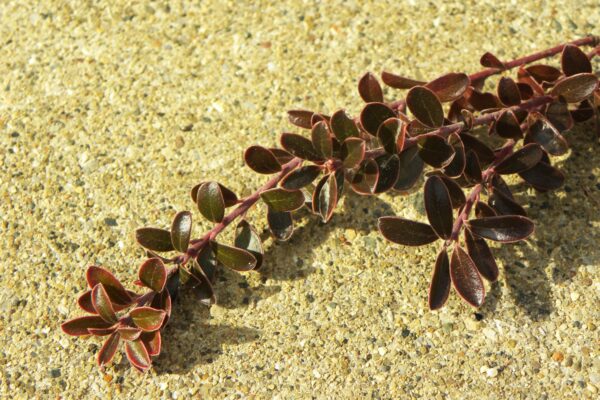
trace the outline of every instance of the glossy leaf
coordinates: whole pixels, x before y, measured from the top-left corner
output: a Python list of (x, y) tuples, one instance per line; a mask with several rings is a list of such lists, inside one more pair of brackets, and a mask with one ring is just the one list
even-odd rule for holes
[(451, 201), (452, 205), (452, 208), (459, 208), (463, 206), (466, 202), (466, 198), (464, 193), (460, 185), (451, 179), (444, 175), (439, 175), (447, 189), (450, 196)]
[(330, 158), (332, 154), (333, 147), (332, 140), (327, 123), (326, 121), (321, 121), (312, 126), (311, 135), (312, 143), (316, 151), (319, 155), (325, 159)]
[(543, 191), (554, 190), (560, 188), (564, 183), (565, 177), (563, 173), (556, 168), (543, 161), (541, 161), (533, 167), (520, 173), (519, 172), (520, 177), (537, 189)]
[(359, 138), (353, 138), (353, 137), (345, 140), (342, 144), (341, 151), (341, 155), (343, 162), (343, 166), (346, 168), (353, 168), (361, 162), (364, 158), (365, 150), (366, 145), (364, 140)]
[(489, 52), (485, 52), (480, 59), (480, 64), (485, 67), (487, 68), (504, 69), (504, 64), (493, 54)]
[(581, 73), (592, 73), (592, 68), (590, 60), (586, 54), (578, 47), (573, 45), (566, 45), (563, 50), (561, 57), (561, 66), (563, 71), (566, 76), (570, 76), (575, 75)]
[[(280, 165), (283, 165), (291, 161), (294, 157), (292, 154), (285, 150), (278, 147), (275, 147), (267, 149), (272, 152), (275, 157)], [(222, 190), (223, 192), (223, 187)]]
[(222, 264), (227, 267), (237, 271), (243, 271), (241, 272), (249, 271), (255, 268), (257, 264), (257, 260), (251, 252), (238, 248), (211, 241), (211, 248), (214, 253), (217, 260)]
[(147, 351), (149, 356), (156, 356), (160, 354), (161, 348), (161, 331), (155, 331), (153, 332), (146, 332), (142, 333), (140, 339)]
[(434, 175), (428, 178), (425, 184), (424, 191), (424, 196), (426, 213), (432, 228), (441, 239), (449, 239), (452, 233), (453, 221), (453, 212), (451, 199), (445, 184), (440, 177)]
[(150, 258), (145, 261), (140, 267), (139, 272), (139, 278), (142, 283), (147, 287), (151, 289), (156, 292), (162, 292), (166, 283), (167, 276), (167, 272), (165, 267), (163, 263), (160, 259), (156, 258)]
[(134, 327), (126, 326), (122, 326), (117, 329), (117, 331), (122, 339), (132, 341), (130, 340), (135, 340), (139, 338), (142, 333), (142, 330), (138, 328)]
[(318, 192), (318, 197), (317, 201), (318, 207), (318, 211), (321, 216), (323, 222), (326, 223), (330, 220), (332, 216), (338, 201), (338, 197), (337, 182), (334, 174), (331, 174), (323, 178), (324, 182), (321, 186), (320, 184), (320, 189)]
[(86, 279), (89, 287), (92, 289), (98, 284), (102, 284), (112, 302), (121, 305), (127, 305), (131, 303), (132, 299), (128, 292), (114, 275), (104, 268), (95, 266), (89, 266), (86, 275)]
[(557, 101), (547, 105), (545, 112), (545, 115), (549, 122), (560, 132), (571, 129), (574, 125), (574, 121), (570, 111), (569, 110), (567, 104)]
[(387, 85), (394, 88), (399, 89), (409, 89), (416, 86), (420, 86), (425, 85), (425, 82), (412, 79), (400, 76), (389, 72), (383, 71), (381, 75), (382, 81)]
[(513, 215), (528, 216), (524, 208), (513, 200), (505, 195), (501, 192), (497, 190), (492, 190), (488, 198), (488, 204), (496, 211), (498, 215)]
[(260, 237), (254, 228), (244, 219), (243, 219), (237, 224), (235, 236), (234, 245), (237, 248), (243, 249), (249, 252), (255, 257), (256, 261), (255, 269), (258, 269), (262, 265), (264, 252)]
[(569, 103), (577, 103), (582, 101), (591, 96), (598, 86), (598, 79), (594, 74), (588, 73), (581, 73), (564, 78), (557, 82), (550, 93), (555, 96), (561, 96)]
[(60, 326), (63, 332), (69, 335), (74, 336), (79, 336), (88, 335), (91, 333), (87, 330), (91, 328), (99, 329), (103, 329), (110, 328), (113, 324), (106, 321), (99, 316), (95, 315), (93, 316), (86, 316), (80, 317), (67, 321)]
[(485, 287), (475, 264), (469, 255), (464, 251), (460, 245), (456, 244), (452, 253), (450, 264), (450, 274), (453, 285), (459, 295), (469, 304), (475, 307), (479, 307), (483, 304), (485, 297)]
[(406, 101), (408, 108), (418, 121), (429, 127), (437, 128), (442, 126), (444, 119), (444, 112), (440, 101), (433, 91), (424, 87), (418, 86), (411, 89), (407, 94)]
[(387, 119), (397, 117), (393, 110), (386, 105), (382, 103), (375, 102), (366, 104), (362, 110), (360, 116), (360, 121), (363, 128), (371, 135), (376, 136), (378, 130), (380, 125)]
[(261, 193), (260, 195), (263, 200), (272, 210), (277, 212), (288, 211), (293, 211), (303, 206), (304, 202), (304, 196), (300, 190), (288, 190), (280, 188), (272, 188)]
[(339, 142), (343, 142), (346, 138), (351, 137), (359, 137), (359, 130), (356, 124), (352, 118), (341, 108), (332, 115), (330, 123), (331, 129), (333, 133)]
[(374, 193), (377, 183), (379, 179), (379, 171), (377, 163), (372, 159), (370, 159), (363, 163), (361, 167), (354, 176), (351, 184), (354, 191), (357, 193), (365, 195)]
[(399, 155), (399, 174), (395, 184), (394, 185), (394, 189), (400, 191), (406, 191), (412, 188), (423, 172), (424, 166), (424, 162), (419, 156), (419, 151), (418, 146), (412, 146), (402, 151)]
[(495, 123), (495, 131), (500, 137), (510, 139), (515, 139), (517, 140), (523, 138), (523, 133), (518, 120), (512, 110), (508, 109), (503, 112), (499, 116)]
[(166, 315), (166, 311), (157, 309), (150, 307), (145, 306), (143, 307), (138, 307), (131, 310), (129, 314), (132, 319), (134, 324), (139, 328), (144, 331), (154, 331), (160, 329), (161, 326)]
[(465, 164), (464, 175), (468, 182), (473, 183), (478, 183), (482, 182), (482, 173), (481, 166), (479, 162), (479, 158), (475, 152), (471, 150), (469, 150), (466, 155), (466, 160)]
[(91, 290), (88, 290), (79, 297), (77, 302), (80, 307), (81, 308), (85, 311), (89, 313), (96, 314), (96, 310), (93, 306), (91, 295)]
[(426, 84), (425, 86), (436, 94), (438, 98), (441, 102), (446, 102), (453, 101), (463, 96), (470, 83), (469, 77), (463, 73), (448, 73)]
[(419, 155), (424, 162), (436, 168), (440, 168), (448, 165), (452, 160), (455, 153), (453, 147), (448, 144), (445, 139), (440, 136), (435, 135), (433, 136), (428, 136), (420, 137), (418, 140)]
[(111, 301), (106, 291), (101, 283), (98, 283), (92, 290), (91, 297), (94, 308), (97, 314), (107, 322), (113, 324), (117, 322), (117, 317), (111, 303)]
[(539, 115), (529, 129), (525, 138), (525, 143), (536, 143), (540, 145), (549, 153), (553, 155), (564, 155), (568, 150), (568, 143), (555, 127), (545, 118), (543, 116)]
[(402, 150), (405, 138), (405, 132), (401, 120), (397, 118), (390, 118), (381, 124), (377, 133), (377, 136), (384, 149), (390, 154), (395, 154)]
[[(236, 194), (231, 190), (223, 185), (218, 183), (222, 195), (224, 200), (224, 204), (226, 208), (238, 204), (238, 198)], [(193, 202), (197, 204), (197, 196), (199, 188), (206, 182), (201, 182), (192, 188), (191, 195)]]
[(525, 217), (521, 216), (498, 216), (494, 217), (488, 217), (468, 220), (466, 223), (467, 228), (476, 235), (490, 240), (506, 243), (516, 242), (525, 239), (533, 233), (534, 229), (534, 225), (532, 221)]
[(524, 69), (539, 83), (546, 82), (553, 82), (557, 80), (561, 75), (561, 71), (554, 67), (546, 65), (539, 64), (535, 65), (532, 65)]
[(313, 111), (303, 110), (290, 110), (286, 113), (288, 113), (288, 119), (292, 124), (305, 129), (311, 129), (312, 125), (311, 124), (311, 120), (313, 115)]
[(494, 168), (497, 173), (502, 174), (512, 174), (521, 172), (533, 167), (541, 160), (543, 153), (541, 147), (537, 144), (532, 143), (524, 146), (509, 156), (507, 157)]
[(171, 238), (173, 246), (177, 251), (184, 252), (186, 251), (189, 245), (189, 241), (191, 236), (192, 222), (192, 217), (190, 211), (183, 211), (177, 213), (172, 223), (171, 230)]
[(510, 198), (508, 199), (514, 200), (514, 197), (508, 185), (501, 175), (497, 174), (493, 174), (489, 183), (492, 190), (501, 192), (504, 196)]
[(311, 141), (303, 136), (298, 135), (294, 133), (281, 133), (281, 144), (283, 148), (295, 156), (304, 160), (315, 161), (320, 161), (323, 159), (317, 152)]
[(429, 304), (429, 308), (432, 310), (436, 310), (442, 308), (445, 304), (448, 298), (450, 290), (451, 282), (449, 269), (450, 267), (449, 260), (446, 249), (444, 247), (439, 253), (437, 257), (430, 285), (428, 298)]
[(267, 218), (269, 227), (272, 234), (278, 241), (285, 241), (289, 240), (293, 233), (294, 228), (292, 216), (290, 212), (280, 212), (274, 211), (269, 208), (267, 214)]
[(144, 227), (146, 228), (140, 228), (136, 230), (136, 241), (143, 247), (154, 251), (161, 252), (165, 252), (174, 250), (171, 239), (170, 231), (162, 229), (156, 228)]
[(466, 133), (460, 133), (459, 135), (464, 145), (465, 151), (471, 150), (475, 152), (481, 164), (485, 166), (489, 164), (495, 160), (495, 155), (492, 149), (478, 139), (471, 135)]
[(477, 201), (475, 207), (475, 213), (476, 217), (480, 219), (483, 218), (488, 217), (492, 217), (497, 215), (494, 209), (485, 203), (481, 201)]
[(225, 207), (224, 199), (219, 184), (216, 182), (206, 182), (198, 188), (197, 201), (197, 205), (200, 212), (205, 218), (212, 222), (216, 223), (221, 222), (224, 217)]
[(513, 106), (517, 105), (521, 103), (520, 91), (517, 85), (513, 79), (509, 77), (501, 77), (498, 84), (497, 90), (498, 96), (500, 100), (504, 105), (509, 106)]
[(307, 165), (293, 170), (289, 173), (282, 179), (280, 183), (283, 188), (289, 190), (296, 190), (306, 186), (313, 182), (317, 178), (321, 172), (321, 168), (317, 165)]
[(113, 358), (118, 348), (120, 341), (120, 336), (118, 332), (114, 332), (107, 338), (103, 345), (98, 353), (97, 360), (98, 365), (101, 367), (109, 363)]
[(368, 103), (373, 102), (383, 102), (383, 94), (382, 89), (376, 77), (372, 73), (368, 72), (363, 75), (359, 81), (358, 86), (358, 90), (361, 97), (364, 101)]
[(465, 167), (466, 159), (465, 149), (462, 140), (458, 134), (452, 133), (448, 138), (448, 143), (453, 149), (455, 154), (451, 161), (443, 169), (444, 174), (448, 176), (453, 178), (458, 177), (463, 173)]
[(391, 189), (395, 184), (398, 178), (400, 169), (400, 164), (398, 156), (396, 154), (392, 155), (385, 154), (374, 159), (378, 166), (378, 172), (379, 174), (376, 186), (375, 185), (374, 193), (382, 193)]
[(143, 372), (147, 370), (151, 367), (151, 360), (146, 348), (140, 339), (133, 341), (125, 341), (125, 349), (126, 355), (132, 366)]
[(272, 174), (281, 171), (281, 166), (273, 152), (266, 148), (261, 146), (252, 146), (247, 148), (244, 154), (245, 163), (254, 171), (261, 174)]
[(391, 242), (408, 246), (419, 246), (431, 243), (438, 239), (438, 237), (430, 225), (397, 217), (380, 217), (378, 226), (380, 231), (385, 238)]

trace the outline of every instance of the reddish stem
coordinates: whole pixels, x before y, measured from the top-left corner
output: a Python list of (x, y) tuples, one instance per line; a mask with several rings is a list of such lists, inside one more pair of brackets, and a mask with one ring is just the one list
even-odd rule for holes
[[(553, 56), (562, 52), (565, 46), (569, 45), (582, 46), (597, 46), (600, 42), (600, 37), (594, 36), (587, 36), (587, 37), (570, 42), (561, 44), (551, 48), (522, 57), (504, 63), (505, 69), (488, 68), (473, 74), (469, 75), (470, 82), (474, 82), (484, 79), (510, 69), (534, 62), (539, 60)], [(405, 99), (394, 101), (391, 105), (392, 109), (397, 110), (405, 106)]]

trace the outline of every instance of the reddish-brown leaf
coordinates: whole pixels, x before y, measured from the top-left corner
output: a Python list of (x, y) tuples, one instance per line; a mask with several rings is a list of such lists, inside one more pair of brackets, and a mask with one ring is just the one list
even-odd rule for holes
[(107, 339), (103, 345), (98, 353), (97, 360), (98, 365), (101, 367), (107, 364), (111, 361), (115, 354), (119, 344), (120, 340), (120, 336), (118, 332), (113, 332)]
[(451, 199), (445, 184), (439, 176), (430, 176), (425, 183), (424, 193), (425, 207), (428, 219), (433, 229), (440, 238), (445, 239), (449, 239), (452, 233), (453, 221), (453, 213)]
[(244, 154), (244, 160), (249, 167), (256, 172), (262, 174), (272, 174), (281, 171), (281, 166), (276, 157), (271, 150), (261, 146), (252, 146), (247, 148)]
[(90, 328), (101, 329), (105, 329), (109, 328), (113, 325), (107, 322), (99, 316), (93, 315), (95, 316), (86, 316), (75, 318), (71, 320), (67, 321), (60, 326), (63, 332), (69, 335), (78, 336), (88, 335), (91, 333), (87, 330)]
[(534, 225), (532, 221), (525, 217), (521, 216), (497, 216), (493, 217), (489, 217), (473, 219), (466, 221), (466, 225), (475, 235), (491, 240), (506, 243), (516, 242), (525, 239), (533, 233), (534, 229)]
[(177, 251), (184, 252), (186, 251), (189, 245), (189, 241), (191, 236), (192, 222), (192, 217), (190, 211), (181, 211), (176, 214), (173, 220), (171, 227), (171, 240), (174, 247)]
[(416, 86), (420, 86), (425, 85), (426, 82), (416, 80), (400, 76), (389, 72), (383, 71), (381, 75), (382, 81), (387, 85), (394, 88), (399, 89), (409, 89)]
[(598, 87), (598, 79), (593, 73), (582, 73), (574, 75), (559, 80), (553, 88), (551, 94), (555, 96), (562, 96), (567, 103), (577, 103), (589, 98)]
[(488, 68), (504, 69), (504, 64), (493, 54), (489, 52), (485, 52), (480, 59), (480, 64), (485, 67)]
[(290, 153), (299, 158), (311, 161), (321, 161), (322, 158), (314, 147), (312, 141), (300, 135), (292, 133), (283, 133), (280, 138), (281, 143), (282, 147)]
[(147, 350), (142, 341), (140, 339), (133, 341), (125, 341), (125, 347), (126, 355), (132, 366), (144, 373), (146, 371), (151, 367), (151, 360)]
[(210, 243), (212, 251), (213, 251), (217, 260), (226, 267), (242, 272), (249, 271), (255, 268), (257, 264), (257, 260), (251, 252), (238, 248), (211, 241)]
[(468, 229), (465, 229), (465, 240), (468, 253), (475, 264), (480, 274), (489, 281), (493, 282), (497, 280), (499, 273), (497, 265), (492, 253), (489, 247), (484, 239), (473, 235)]
[(533, 167), (542, 159), (543, 151), (539, 145), (534, 143), (531, 143), (524, 146), (506, 158), (494, 168), (497, 173), (502, 174), (512, 174), (521, 172)]
[(443, 248), (439, 253), (437, 257), (430, 285), (429, 290), (429, 308), (432, 310), (436, 310), (442, 308), (445, 304), (449, 295), (451, 282), (449, 268), (449, 261), (446, 248)]
[(313, 115), (313, 111), (303, 110), (290, 110), (286, 113), (288, 113), (288, 118), (291, 123), (299, 127), (307, 129), (311, 129), (312, 125), (311, 124), (311, 120)]
[(110, 299), (106, 291), (101, 283), (98, 283), (92, 290), (91, 298), (93, 306), (97, 313), (102, 318), (108, 323), (113, 324), (117, 322), (117, 317), (114, 310)]
[(453, 101), (463, 96), (470, 83), (469, 77), (463, 73), (448, 73), (428, 83), (425, 86), (436, 94), (438, 98), (441, 102), (446, 102)]
[(469, 255), (464, 251), (460, 245), (455, 244), (450, 263), (450, 274), (453, 285), (460, 296), (469, 304), (475, 307), (479, 307), (483, 304), (485, 297), (485, 288), (475, 264)]
[(397, 217), (392, 217), (388, 216), (379, 218), (378, 226), (380, 231), (385, 238), (391, 242), (408, 246), (419, 246), (428, 244), (434, 242), (438, 237), (430, 225)]
[(96, 266), (89, 266), (86, 275), (86, 279), (91, 290), (93, 288), (100, 282), (103, 286), (112, 302), (119, 305), (128, 305), (131, 303), (132, 299), (128, 292), (114, 275), (104, 268)]
[(300, 189), (308, 185), (314, 181), (318, 177), (321, 172), (321, 167), (317, 165), (307, 165), (293, 170), (289, 173), (280, 181), (280, 185), (285, 189), (290, 190), (295, 190)]
[(145, 331), (154, 331), (160, 329), (167, 313), (163, 310), (161, 310), (150, 307), (145, 306), (143, 307), (138, 307), (131, 310), (129, 314), (132, 319), (134, 324), (142, 330)]
[(498, 96), (500, 100), (503, 104), (508, 106), (512, 106), (520, 104), (521, 100), (519, 88), (513, 79), (509, 77), (501, 77), (498, 84), (497, 90)]
[(166, 283), (167, 275), (166, 269), (163, 263), (160, 259), (156, 258), (152, 258), (145, 260), (140, 267), (138, 275), (141, 282), (147, 287), (151, 289), (156, 292), (162, 292)]
[(363, 75), (359, 81), (358, 86), (358, 90), (361, 97), (364, 101), (368, 103), (373, 102), (383, 102), (383, 94), (382, 89), (376, 77), (372, 73), (368, 72)]
[(581, 73), (592, 73), (592, 68), (590, 60), (586, 54), (582, 50), (576, 46), (572, 45), (568, 45), (564, 47), (561, 57), (561, 66), (563, 71), (566, 76), (570, 76), (575, 75)]
[(330, 121), (331, 130), (339, 142), (343, 142), (346, 138), (351, 137), (359, 137), (359, 130), (356, 124), (352, 118), (342, 109), (340, 109), (333, 114)]
[(429, 127), (437, 128), (442, 126), (444, 119), (444, 113), (441, 102), (433, 91), (425, 87), (418, 86), (411, 89), (407, 94), (406, 101), (408, 108), (418, 121)]
[(328, 126), (326, 121), (321, 121), (313, 125), (311, 132), (311, 137), (313, 145), (316, 151), (319, 155), (325, 159), (329, 159), (332, 155), (333, 145), (331, 135), (330, 135)]
[(361, 112), (360, 117), (360, 121), (363, 128), (371, 135), (376, 136), (378, 130), (380, 125), (387, 119), (396, 117), (396, 115), (392, 109), (383, 103), (373, 102), (365, 105)]

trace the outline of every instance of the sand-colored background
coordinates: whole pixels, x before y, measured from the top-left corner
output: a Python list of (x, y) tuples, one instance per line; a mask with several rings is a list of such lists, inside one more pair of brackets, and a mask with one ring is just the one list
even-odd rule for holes
[[(208, 311), (188, 296), (180, 299), (164, 335), (163, 352), (146, 376), (130, 370), (122, 353), (103, 373), (94, 364), (100, 341), (71, 339), (60, 332), (59, 323), (81, 313), (74, 302), (85, 287), (83, 274), (88, 264), (105, 264), (127, 283), (133, 280), (143, 255), (133, 240), (133, 229), (146, 224), (167, 227), (176, 210), (194, 209), (187, 191), (200, 180), (217, 179), (245, 195), (265, 179), (242, 167), (242, 149), (252, 144), (275, 145), (279, 132), (292, 129), (286, 120), (286, 109), (304, 107), (329, 113), (343, 106), (355, 114), (362, 106), (355, 89), (357, 78), (367, 70), (379, 73), (383, 68), (421, 79), (431, 79), (447, 71), (477, 71), (479, 55), (489, 50), (506, 59), (598, 31), (600, 8), (597, 1), (344, 1), (241, 2), (237, 1), (4, 1), (0, 2), (0, 393), (5, 398), (190, 398), (279, 398), (576, 399), (597, 397), (600, 386), (599, 344), (600, 262), (600, 155), (589, 124), (568, 135), (574, 150), (558, 164), (569, 176), (564, 189), (542, 196), (518, 184), (515, 189), (538, 225), (535, 238), (497, 250), (502, 279), (491, 287), (478, 321), (473, 310), (452, 295), (447, 308), (433, 314), (427, 310), (426, 295), (435, 248), (408, 249), (386, 244), (376, 231), (376, 217), (389, 213), (423, 219), (421, 194), (376, 199), (348, 196), (330, 225), (306, 220), (290, 244), (267, 243), (267, 263), (262, 273), (238, 274), (227, 271), (217, 286), (221, 304)], [(250, 216), (262, 231), (264, 215), (262, 206)], [(388, 90), (387, 100), (403, 96), (401, 92)], [(196, 235), (210, 225), (197, 221)]]

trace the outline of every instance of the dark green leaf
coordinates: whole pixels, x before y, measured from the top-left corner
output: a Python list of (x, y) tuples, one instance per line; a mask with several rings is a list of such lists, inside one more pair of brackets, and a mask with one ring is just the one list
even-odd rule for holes
[(543, 153), (542, 149), (538, 144), (532, 143), (526, 145), (506, 158), (494, 168), (497, 173), (502, 174), (512, 174), (521, 172), (533, 167), (541, 160)]
[(434, 92), (441, 102), (446, 102), (453, 101), (463, 96), (470, 83), (469, 77), (463, 73), (448, 73), (428, 83), (424, 86)]
[(212, 222), (216, 223), (221, 222), (224, 217), (225, 207), (224, 199), (219, 184), (216, 182), (207, 182), (202, 184), (198, 190), (197, 199), (197, 205), (200, 212), (205, 218)]
[(445, 184), (439, 176), (430, 176), (425, 183), (424, 193), (425, 207), (428, 219), (433, 229), (440, 238), (445, 239), (449, 239), (451, 235), (453, 226), (453, 213), (451, 199)]
[(93, 306), (97, 313), (102, 318), (107, 322), (113, 324), (117, 322), (117, 317), (111, 303), (111, 301), (106, 291), (101, 283), (98, 283), (92, 290), (91, 297)]
[(564, 78), (557, 82), (550, 93), (555, 96), (561, 96), (569, 103), (577, 103), (582, 101), (591, 96), (598, 86), (598, 79), (594, 74), (588, 73), (581, 73)]
[(293, 170), (289, 173), (282, 179), (280, 183), (283, 188), (289, 190), (294, 190), (302, 188), (308, 185), (314, 181), (318, 177), (321, 172), (321, 167), (317, 165), (307, 165)]
[(171, 251), (174, 250), (171, 240), (171, 235), (169, 231), (162, 229), (145, 227), (147, 228), (140, 228), (136, 230), (136, 240), (141, 246), (150, 250), (161, 252)]
[(272, 210), (277, 212), (288, 211), (293, 211), (303, 206), (304, 202), (304, 196), (300, 190), (292, 190), (292, 191), (280, 188), (275, 188), (262, 192), (260, 195), (263, 200)]
[(448, 165), (452, 160), (455, 154), (454, 148), (447, 143), (444, 138), (436, 135), (431, 136), (423, 136), (418, 139), (419, 155), (424, 162), (436, 168), (440, 168)]
[(391, 189), (395, 184), (398, 179), (400, 168), (400, 162), (397, 154), (390, 155), (385, 154), (376, 158), (375, 161), (377, 163), (379, 175), (376, 186), (373, 193), (382, 193)]
[(190, 211), (183, 211), (176, 214), (172, 223), (171, 230), (171, 239), (173, 246), (177, 251), (184, 252), (186, 251), (189, 245), (189, 241), (191, 236), (192, 221), (192, 217)]
[(313, 111), (303, 110), (290, 110), (286, 113), (288, 113), (288, 118), (291, 123), (299, 127), (307, 129), (311, 129), (311, 120), (313, 115)]
[(360, 116), (360, 121), (363, 128), (371, 135), (376, 136), (378, 130), (380, 125), (387, 119), (397, 117), (393, 110), (386, 105), (382, 103), (375, 102), (366, 104), (362, 110)]
[(581, 73), (592, 73), (592, 67), (590, 61), (588, 57), (581, 49), (576, 46), (572, 45), (568, 45), (564, 47), (561, 57), (561, 65), (562, 69), (566, 76), (570, 76), (575, 75)]
[(346, 168), (352, 168), (359, 164), (363, 160), (365, 152), (365, 142), (363, 139), (351, 137), (346, 139), (342, 144), (341, 151), (341, 155), (343, 162), (343, 166)]
[(359, 132), (358, 128), (352, 118), (348, 116), (344, 109), (340, 109), (332, 115), (330, 123), (331, 129), (339, 142), (343, 142), (346, 138), (351, 137), (359, 137)]
[(258, 269), (262, 265), (264, 252), (260, 237), (253, 227), (243, 218), (238, 224), (236, 228), (235, 240), (234, 243), (235, 247), (249, 251), (256, 259), (256, 264), (255, 269)]
[(300, 135), (292, 133), (283, 133), (280, 138), (281, 143), (282, 147), (290, 153), (297, 157), (305, 160), (314, 161), (321, 161), (323, 158), (320, 156), (310, 140)]
[(438, 239), (438, 237), (430, 225), (397, 217), (381, 217), (379, 220), (379, 230), (386, 239), (394, 243), (410, 246), (419, 246), (431, 243)]
[(292, 236), (294, 228), (292, 216), (290, 212), (278, 212), (274, 211), (269, 208), (268, 210), (267, 217), (269, 227), (272, 234), (277, 240), (282, 241), (287, 241)]
[(113, 332), (107, 339), (100, 350), (97, 357), (97, 364), (101, 367), (109, 363), (113, 358), (115, 354), (119, 344), (120, 340), (120, 334), (117, 332)]
[(390, 118), (381, 124), (377, 133), (377, 136), (385, 150), (390, 154), (395, 154), (402, 150), (403, 148), (405, 137), (405, 132), (401, 120), (397, 118)]
[(319, 155), (325, 159), (331, 158), (333, 147), (332, 140), (326, 120), (315, 123), (312, 128), (311, 135), (312, 143), (316, 151)]
[(479, 307), (483, 304), (485, 297), (485, 288), (475, 264), (469, 255), (456, 243), (453, 251), (450, 263), (450, 274), (452, 282), (458, 294), (469, 304), (475, 307)]
[(274, 154), (267, 148), (260, 146), (252, 146), (247, 148), (244, 154), (244, 158), (247, 165), (256, 172), (262, 174), (272, 174), (281, 171), (281, 166)]
[(167, 274), (166, 269), (163, 263), (160, 259), (156, 258), (150, 258), (145, 261), (140, 267), (139, 272), (139, 278), (142, 283), (147, 287), (151, 289), (156, 292), (162, 292), (166, 283)]
[(126, 355), (128, 359), (132, 366), (143, 372), (147, 370), (151, 367), (151, 362), (150, 357), (146, 348), (140, 339), (133, 341), (125, 341), (125, 349)]
[(568, 144), (564, 137), (559, 132), (548, 120), (539, 114), (536, 114), (536, 121), (530, 126), (525, 138), (525, 143), (537, 143), (543, 147), (547, 152), (553, 155), (564, 155), (568, 150)]
[(443, 248), (439, 253), (437, 257), (429, 290), (429, 306), (431, 310), (436, 310), (442, 308), (448, 299), (451, 281), (449, 270), (449, 260), (447, 254), (446, 248)]
[(418, 120), (426, 126), (437, 128), (442, 126), (444, 119), (444, 114), (441, 102), (432, 90), (420, 86), (418, 86), (411, 89), (407, 94), (406, 101), (408, 108), (415, 117)]
[(105, 329), (110, 328), (113, 324), (107, 322), (99, 316), (93, 315), (95, 316), (85, 316), (76, 318), (68, 321), (62, 324), (61, 327), (64, 333), (73, 336), (80, 336), (89, 335), (90, 333), (87, 329)]
[(103, 286), (112, 302), (119, 305), (128, 305), (131, 303), (132, 299), (126, 290), (115, 276), (107, 270), (101, 267), (93, 266), (89, 266), (86, 275), (86, 279), (91, 290), (93, 288), (100, 282)]
[(525, 217), (521, 216), (498, 216), (494, 217), (489, 217), (474, 219), (466, 221), (466, 226), (475, 234), (481, 237), (499, 242), (508, 243), (523, 240), (532, 234), (534, 230), (534, 225), (532, 221)]
[(249, 271), (255, 268), (257, 264), (257, 259), (248, 251), (238, 248), (211, 241), (211, 248), (214, 253), (217, 260), (226, 267), (239, 271)]
[(513, 79), (509, 77), (501, 77), (498, 84), (497, 90), (498, 96), (500, 100), (504, 105), (509, 106), (513, 106), (517, 105), (521, 103), (520, 91), (517, 85)]
[(400, 191), (406, 191), (413, 187), (423, 171), (424, 167), (424, 161), (419, 157), (418, 150), (418, 146), (412, 146), (402, 151), (399, 155), (399, 162), (400, 162), (398, 178), (394, 186), (394, 189)]
[(372, 73), (368, 72), (363, 75), (359, 81), (358, 86), (358, 90), (361, 97), (366, 103), (373, 102), (383, 102), (383, 94), (382, 89), (376, 77)]
[(426, 84), (422, 81), (415, 80), (384, 71), (383, 71), (381, 75), (383, 82), (387, 85), (394, 88), (399, 89), (409, 89), (416, 86), (421, 86)]
[(157, 309), (150, 307), (145, 306), (135, 308), (129, 313), (135, 325), (144, 331), (154, 331), (160, 329), (161, 326), (166, 315), (166, 311)]

